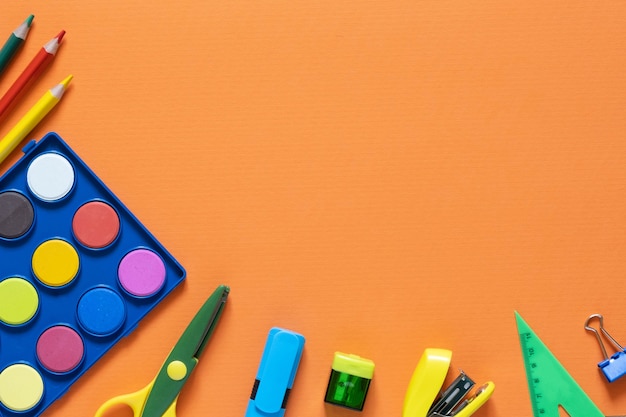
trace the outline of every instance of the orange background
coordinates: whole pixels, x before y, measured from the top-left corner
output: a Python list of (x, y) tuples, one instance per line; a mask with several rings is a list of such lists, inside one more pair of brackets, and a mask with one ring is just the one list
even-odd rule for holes
[[(407, 383), (425, 347), (453, 349), (453, 370), (464, 369), (476, 382), (495, 381), (497, 391), (476, 417), (528, 416), (532, 415), (513, 312), (517, 309), (606, 415), (626, 413), (626, 379), (608, 385), (596, 367), (602, 355), (594, 338), (582, 328), (589, 313), (603, 313), (608, 331), (626, 344), (625, 294), (626, 250), (626, 75), (626, 8), (622, 2), (450, 0), (422, 1), (287, 0), (243, 1), (3, 1), (0, 25), (6, 36), (32, 12), (36, 17), (26, 45), (0, 80), (3, 93), (39, 48), (62, 28), (68, 31), (56, 59), (0, 126), (2, 136), (44, 92), (71, 72), (76, 77), (62, 102), (29, 137), (37, 138), (56, 130), (187, 269), (188, 280), (46, 412), (46, 416), (90, 416), (107, 398), (141, 388), (152, 378), (192, 315), (219, 282), (232, 287), (226, 312), (193, 378), (180, 396), (178, 416), (243, 416), (269, 328), (276, 325), (300, 332), (308, 338), (286, 416), (339, 417), (357, 413), (322, 403), (334, 350), (358, 354), (376, 361), (375, 374), (362, 417), (400, 416)], [(1, 167), (3, 173), (21, 154), (16, 151)]]

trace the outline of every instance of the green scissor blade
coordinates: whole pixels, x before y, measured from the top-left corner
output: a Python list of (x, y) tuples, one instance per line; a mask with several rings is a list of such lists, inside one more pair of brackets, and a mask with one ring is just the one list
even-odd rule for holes
[(161, 367), (146, 402), (143, 412), (141, 417), (161, 417), (175, 400), (198, 362), (198, 357), (206, 346), (208, 340), (211, 336), (223, 311), (229, 292), (229, 287), (221, 284), (206, 301), (189, 324)]

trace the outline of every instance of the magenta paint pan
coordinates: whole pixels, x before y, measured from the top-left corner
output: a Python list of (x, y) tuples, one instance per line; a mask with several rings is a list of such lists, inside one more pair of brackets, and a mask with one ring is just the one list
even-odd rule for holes
[(148, 297), (157, 293), (163, 286), (165, 282), (166, 273), (165, 264), (159, 255), (152, 251), (147, 249), (135, 249), (124, 256), (118, 268), (118, 277), (120, 284), (125, 291), (134, 296), (141, 297)]

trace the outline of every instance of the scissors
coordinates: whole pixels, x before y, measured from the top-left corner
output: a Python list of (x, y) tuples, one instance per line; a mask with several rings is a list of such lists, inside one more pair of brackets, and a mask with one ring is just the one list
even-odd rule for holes
[(134, 417), (176, 417), (175, 410), (179, 394), (191, 373), (197, 364), (200, 356), (215, 328), (224, 308), (230, 290), (228, 286), (220, 285), (205, 302), (191, 321), (178, 341), (174, 346), (155, 378), (144, 388), (134, 393), (117, 396), (105, 402), (96, 412), (95, 417), (99, 417), (112, 408), (119, 405), (126, 405), (132, 409)]

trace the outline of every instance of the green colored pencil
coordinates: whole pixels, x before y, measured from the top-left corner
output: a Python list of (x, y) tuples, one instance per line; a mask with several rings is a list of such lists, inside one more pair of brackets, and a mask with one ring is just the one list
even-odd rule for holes
[(31, 14), (18, 28), (13, 31), (0, 51), (0, 73), (2, 73), (16, 52), (23, 43), (30, 29), (34, 16)]

